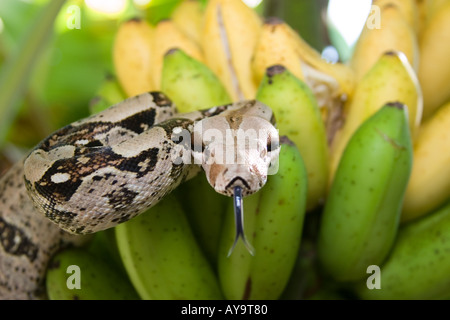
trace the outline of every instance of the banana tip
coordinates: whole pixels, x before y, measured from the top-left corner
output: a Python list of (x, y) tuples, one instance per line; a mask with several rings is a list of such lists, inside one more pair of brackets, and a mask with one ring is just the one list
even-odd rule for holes
[(405, 105), (402, 103), (398, 101), (394, 101), (396, 102), (390, 102), (385, 105), (391, 107), (392, 107), (402, 110), (405, 108)]
[(286, 69), (283, 65), (277, 64), (278, 65), (274, 65), (267, 68), (266, 73), (268, 77), (272, 77), (278, 74), (281, 74), (285, 72), (286, 70)]
[(265, 19), (264, 23), (267, 25), (279, 25), (284, 23), (284, 22), (281, 18), (277, 17), (269, 17)]

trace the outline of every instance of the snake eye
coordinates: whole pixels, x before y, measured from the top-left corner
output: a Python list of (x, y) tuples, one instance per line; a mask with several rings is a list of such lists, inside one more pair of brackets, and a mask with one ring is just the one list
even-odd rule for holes
[(277, 139), (272, 139), (269, 135), (267, 142), (267, 151), (270, 152), (271, 152), (279, 148), (279, 140)]

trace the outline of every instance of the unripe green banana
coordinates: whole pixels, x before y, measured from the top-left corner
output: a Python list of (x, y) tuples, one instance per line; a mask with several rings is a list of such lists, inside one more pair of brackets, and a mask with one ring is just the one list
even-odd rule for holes
[(388, 259), (380, 267), (380, 289), (368, 289), (366, 281), (359, 282), (355, 290), (361, 299), (378, 299), (389, 300), (398, 299), (402, 300), (433, 299), (450, 299), (450, 278), (449, 274), (450, 266), (450, 203), (447, 204), (433, 213), (400, 228), (397, 239)]
[(214, 190), (208, 182), (204, 173), (199, 175), (181, 185), (174, 191), (182, 205), (195, 236), (200, 246), (213, 266), (217, 263), (218, 248), (220, 236), (220, 231), (222, 227), (226, 208), (231, 199), (216, 192)]
[[(180, 112), (188, 112), (229, 103), (231, 99), (221, 82), (207, 66), (178, 49), (173, 49), (165, 54), (162, 75), (162, 89), (171, 99), (175, 104)], [(217, 247), (225, 208), (230, 199), (221, 195), (213, 190), (204, 175), (200, 175), (183, 184), (177, 189), (176, 193), (182, 204), (190, 223), (202, 249), (213, 264), (217, 262)]]
[(126, 271), (123, 264), (117, 245), (114, 228), (110, 228), (96, 233), (93, 236), (93, 238), (90, 243), (86, 246), (86, 250), (90, 253), (102, 259), (108, 263), (108, 264), (113, 265), (127, 277)]
[(365, 276), (368, 265), (380, 265), (386, 257), (394, 242), (398, 227), (402, 204), (412, 165), (412, 148), (407, 117), (406, 106), (399, 103), (388, 103), (362, 124), (349, 141), (340, 162), (326, 202), (321, 221), (318, 244), (319, 260), (324, 271), (338, 281), (346, 281), (357, 280)]
[(167, 52), (164, 58), (162, 73), (161, 88), (164, 93), (168, 95), (175, 104), (179, 112), (184, 113), (215, 106), (227, 104), (232, 102), (226, 90), (214, 73), (204, 64), (188, 55), (183, 51), (179, 49), (172, 49)]
[(301, 240), (306, 202), (307, 178), (305, 166), (299, 151), (295, 145), (287, 139), (282, 138), (278, 172), (274, 175), (269, 176), (267, 183), (261, 191), (245, 198), (244, 203), (245, 230), (247, 235), (251, 235), (250, 242), (254, 247), (254, 257), (249, 253), (243, 242), (238, 242), (231, 255), (226, 257), (235, 237), (235, 229), (233, 215), (233, 207), (229, 206), (222, 232), (219, 251), (218, 272), (223, 292), (227, 299), (278, 299), (287, 283), (295, 263)]
[(61, 251), (53, 257), (46, 274), (46, 284), (48, 297), (52, 300), (122, 300), (126, 299), (135, 300), (140, 298), (126, 276), (124, 275), (112, 265), (102, 259), (84, 249), (78, 248), (72, 248)]
[(277, 123), (277, 127), (280, 131), (280, 135), (287, 135), (296, 145), (299, 149), (305, 163), (308, 175), (308, 194), (307, 209), (310, 210), (316, 207), (324, 200), (328, 182), (328, 148), (325, 127), (314, 95), (307, 85), (303, 82), (295, 77), (291, 72), (281, 65), (276, 65), (268, 68), (257, 92), (256, 99), (270, 106), (274, 113)]
[(175, 196), (172, 194), (167, 196), (160, 202), (145, 213), (115, 228), (118, 246), (122, 259), (131, 281), (142, 299), (166, 300), (179, 299), (187, 300), (202, 299), (221, 299), (222, 297), (217, 279), (210, 265), (198, 246), (181, 206)]
[(124, 100), (127, 98), (116, 78), (112, 75), (107, 75), (100, 86), (95, 96), (91, 99), (89, 107), (90, 113), (93, 114), (103, 111), (111, 106)]

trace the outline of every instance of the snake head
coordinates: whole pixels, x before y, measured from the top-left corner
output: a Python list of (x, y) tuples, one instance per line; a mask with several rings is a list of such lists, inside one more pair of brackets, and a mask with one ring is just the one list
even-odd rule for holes
[(268, 175), (276, 173), (280, 148), (278, 131), (272, 123), (273, 119), (272, 111), (267, 106), (251, 99), (247, 106), (239, 106), (235, 109), (232, 108), (216, 116), (203, 119), (194, 125), (193, 136), (193, 152), (194, 162), (201, 165), (211, 186), (220, 194), (232, 197), (235, 192), (235, 187), (240, 187), (244, 197), (256, 192), (265, 185)]
[(219, 193), (233, 198), (234, 204), (236, 234), (235, 241), (229, 252), (230, 256), (239, 238), (242, 239), (249, 252), (253, 255), (253, 249), (245, 237), (243, 219), (243, 202), (242, 198), (258, 191), (265, 185), (268, 175), (276, 173), (280, 148), (279, 143), (279, 134), (273, 123), (274, 119), (271, 109), (259, 102), (252, 100), (234, 104), (237, 109), (231, 108), (219, 115), (203, 119), (194, 125), (193, 136), (193, 155), (195, 163), (200, 164), (205, 172), (209, 184)]

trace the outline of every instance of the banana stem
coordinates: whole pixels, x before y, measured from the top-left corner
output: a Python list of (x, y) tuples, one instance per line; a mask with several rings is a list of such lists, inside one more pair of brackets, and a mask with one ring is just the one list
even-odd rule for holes
[(8, 131), (19, 111), (19, 101), (25, 91), (30, 75), (42, 53), (52, 32), (53, 24), (56, 17), (66, 0), (54, 0), (49, 2), (36, 16), (29, 28), (20, 40), (19, 44), (15, 51), (6, 59), (3, 69), (0, 74), (0, 147), (4, 144)]

